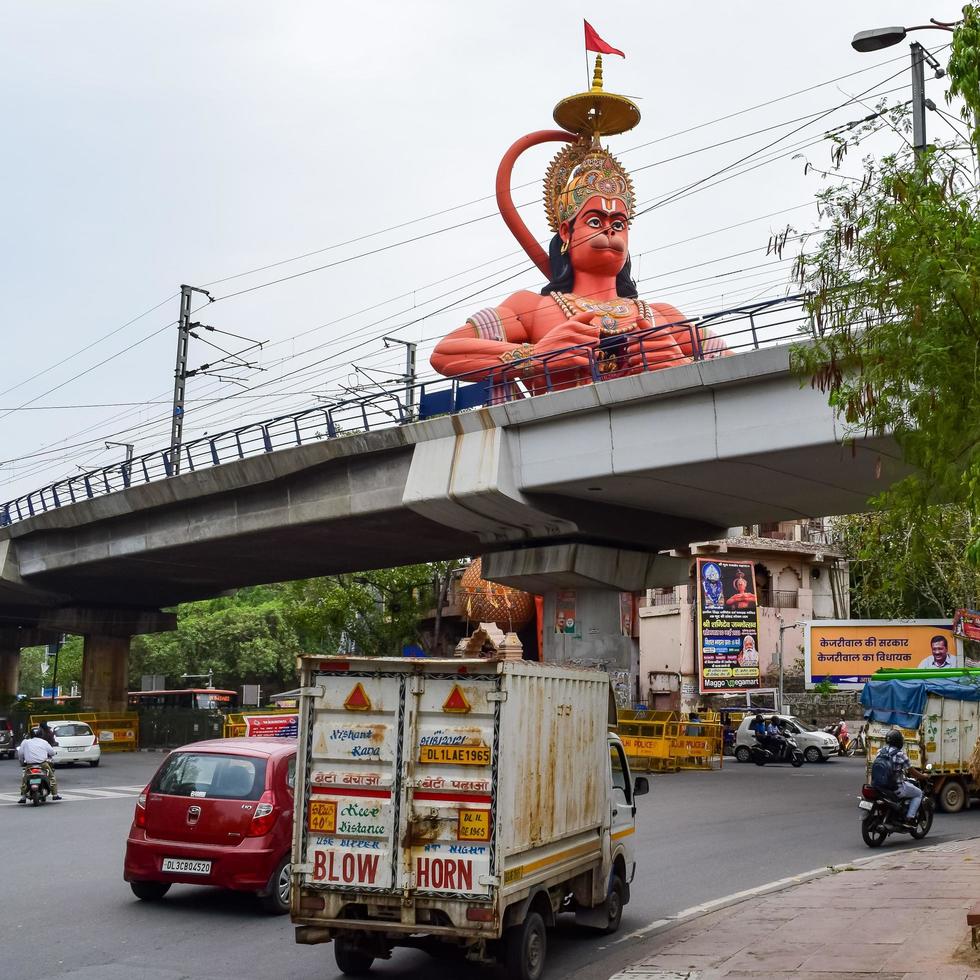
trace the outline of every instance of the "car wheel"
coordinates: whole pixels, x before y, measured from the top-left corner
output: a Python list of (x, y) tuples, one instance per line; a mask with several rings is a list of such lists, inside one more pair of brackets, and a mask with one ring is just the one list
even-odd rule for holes
[(291, 871), (290, 856), (287, 854), (278, 865), (270, 879), (268, 892), (259, 898), (263, 909), (270, 914), (279, 915), (288, 913), (290, 908)]
[(522, 924), (509, 928), (504, 934), (504, 961), (510, 976), (516, 980), (539, 980), (543, 973), (545, 964), (547, 947), (547, 935), (544, 921), (539, 913), (531, 911)]
[(101, 760), (97, 759), (96, 760), (90, 761), (89, 762), (90, 767), (94, 768), (99, 766)]
[(168, 882), (140, 881), (134, 881), (129, 884), (133, 893), (139, 900), (153, 902), (162, 899), (169, 890), (172, 885)]
[(964, 809), (967, 799), (965, 788), (960, 781), (953, 779), (943, 783), (938, 795), (939, 806), (945, 813), (956, 813)]
[(350, 976), (360, 976), (369, 972), (375, 957), (356, 948), (351, 939), (341, 936), (334, 941), (335, 960), (338, 968), (343, 974)]
[(821, 751), (817, 746), (808, 746), (804, 752), (804, 758), (809, 763), (818, 763), (823, 757)]
[(735, 751), (735, 756), (737, 762), (744, 763), (748, 763), (751, 758), (751, 750), (746, 746), (738, 746)]

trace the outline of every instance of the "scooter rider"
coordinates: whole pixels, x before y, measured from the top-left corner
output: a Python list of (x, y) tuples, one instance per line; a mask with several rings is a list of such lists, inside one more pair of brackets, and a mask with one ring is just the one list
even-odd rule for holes
[(54, 749), (40, 733), (38, 729), (34, 729), (20, 744), (16, 751), (17, 756), (23, 767), (19, 804), (26, 804), (26, 797), (28, 785), (28, 766), (33, 765), (39, 765), (45, 769), (52, 793), (51, 799), (55, 801), (61, 800), (53, 767), (49, 761), (55, 754)]
[(899, 798), (908, 800), (906, 826), (915, 827), (916, 817), (922, 801), (923, 791), (917, 784), (906, 779), (906, 773), (916, 779), (924, 778), (922, 773), (913, 767), (908, 756), (904, 751), (904, 738), (900, 730), (894, 729), (886, 735), (886, 743), (879, 751), (876, 758), (888, 758), (891, 762), (897, 782), (895, 791)]

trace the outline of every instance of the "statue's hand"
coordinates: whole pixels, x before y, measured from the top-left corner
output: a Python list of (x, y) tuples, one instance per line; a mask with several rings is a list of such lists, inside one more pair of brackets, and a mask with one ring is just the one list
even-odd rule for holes
[[(542, 356), (570, 348), (587, 346), (593, 347), (599, 342), (599, 327), (592, 322), (595, 318), (595, 314), (588, 312), (582, 312), (553, 328), (534, 346), (534, 355)], [(589, 362), (588, 350), (569, 350), (561, 356), (549, 360), (549, 364), (560, 362), (562, 367), (579, 367), (588, 366)]]
[[(687, 359), (672, 334), (665, 330), (650, 333), (642, 337), (632, 337), (628, 355), (629, 368), (635, 371), (658, 369), (687, 363)], [(649, 320), (642, 318), (637, 320), (635, 329), (637, 333), (652, 330), (654, 325)]]

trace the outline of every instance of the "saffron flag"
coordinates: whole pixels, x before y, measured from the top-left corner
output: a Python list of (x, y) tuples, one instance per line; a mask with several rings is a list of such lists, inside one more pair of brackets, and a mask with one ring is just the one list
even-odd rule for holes
[(613, 54), (625, 58), (624, 52), (611, 46), (602, 39), (588, 22), (584, 20), (585, 42), (585, 50), (603, 54)]

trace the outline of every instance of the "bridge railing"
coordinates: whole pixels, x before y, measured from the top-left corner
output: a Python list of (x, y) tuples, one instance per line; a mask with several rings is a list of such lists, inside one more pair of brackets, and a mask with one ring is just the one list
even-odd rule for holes
[(793, 342), (813, 333), (801, 295), (749, 303), (710, 314), (602, 339), (598, 346), (582, 345), (530, 356), (465, 376), (355, 396), (190, 440), (181, 446), (178, 467), (169, 448), (155, 450), (128, 461), (73, 475), (0, 504), (0, 527), (68, 505), (170, 477), (177, 472), (191, 472), (324, 439), (388, 427), (673, 366)]

